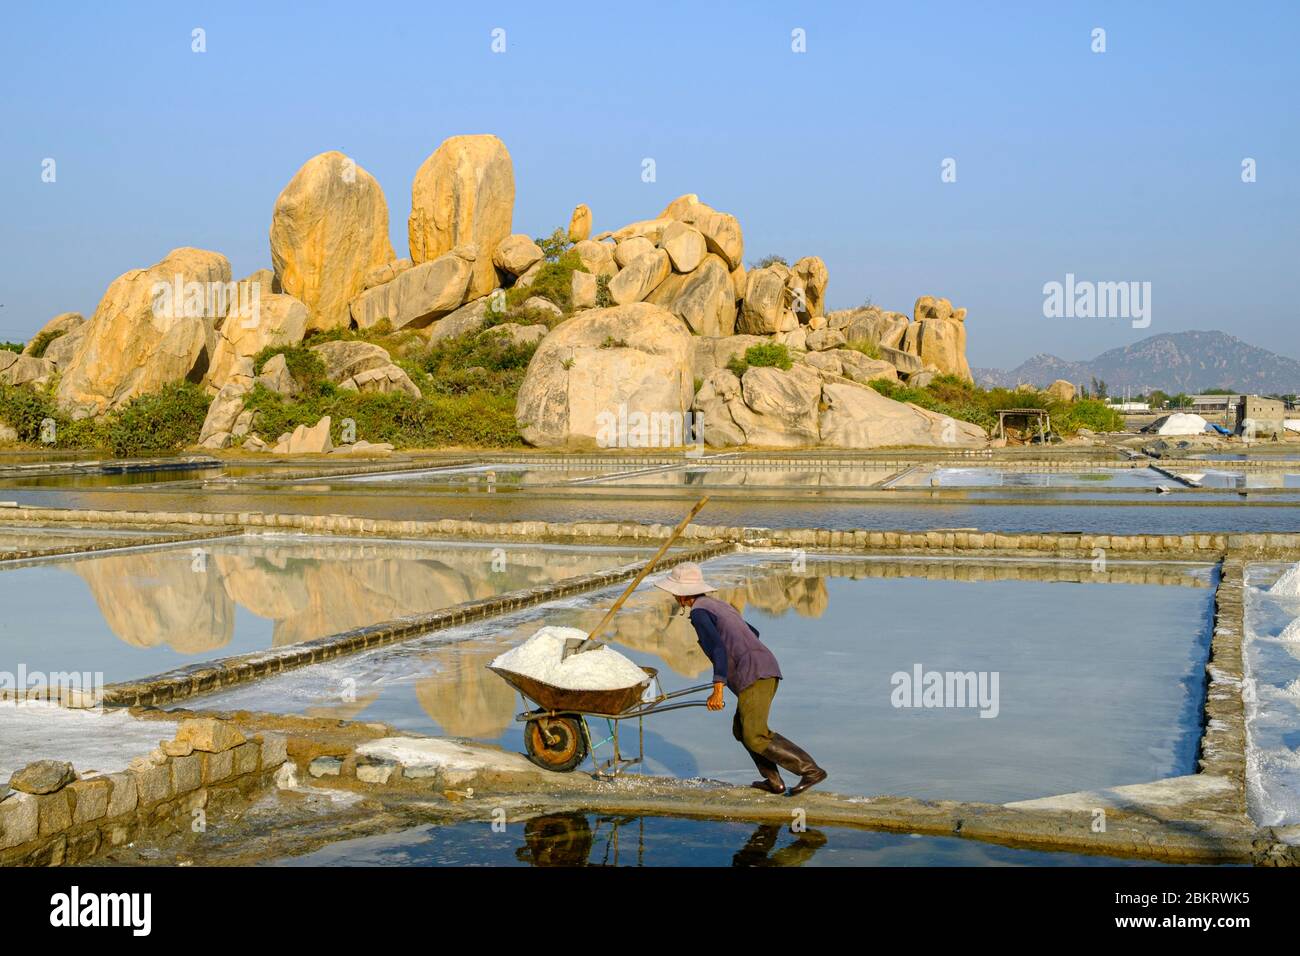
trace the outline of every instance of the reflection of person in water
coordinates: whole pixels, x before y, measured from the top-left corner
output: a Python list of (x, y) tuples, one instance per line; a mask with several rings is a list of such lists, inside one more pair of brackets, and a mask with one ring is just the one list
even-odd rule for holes
[(728, 685), (737, 696), (737, 709), (733, 722), (733, 736), (744, 745), (763, 777), (751, 786), (777, 795), (786, 791), (779, 768), (801, 778), (789, 792), (792, 797), (827, 779), (827, 774), (808, 753), (767, 727), (770, 707), (782, 674), (774, 654), (759, 639), (759, 634), (732, 605), (707, 595), (716, 589), (705, 582), (698, 564), (684, 562), (655, 584), (675, 597), (678, 604), (688, 609), (700, 646), (713, 662), (713, 690), (707, 705), (712, 712), (724, 708), (723, 687)]
[(555, 866), (586, 866), (595, 840), (586, 816), (580, 813), (545, 814), (529, 819), (525, 824), (525, 845), (516, 849), (515, 854), (518, 860), (540, 867)]
[(826, 837), (817, 830), (808, 830), (797, 834), (795, 841), (782, 849), (772, 852), (782, 828), (780, 824), (769, 824), (759, 825), (745, 845), (733, 855), (732, 865), (736, 867), (795, 867), (804, 865), (827, 841)]

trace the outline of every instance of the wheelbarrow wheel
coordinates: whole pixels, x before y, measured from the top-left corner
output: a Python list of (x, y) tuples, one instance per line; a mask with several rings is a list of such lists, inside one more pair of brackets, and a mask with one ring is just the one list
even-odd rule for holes
[(546, 769), (558, 772), (570, 772), (580, 765), (588, 754), (588, 744), (580, 718), (563, 716), (559, 717), (540, 717), (526, 722), (524, 733), (527, 756), (535, 764)]

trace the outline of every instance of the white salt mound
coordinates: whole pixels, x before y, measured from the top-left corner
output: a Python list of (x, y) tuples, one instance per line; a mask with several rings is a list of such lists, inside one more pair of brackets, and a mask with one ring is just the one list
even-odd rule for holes
[(649, 679), (645, 671), (626, 657), (607, 646), (562, 658), (566, 639), (586, 640), (587, 632), (574, 628), (547, 626), (540, 629), (525, 642), (492, 660), (492, 665), (562, 689), (577, 690), (613, 690), (633, 687)]
[(1300, 563), (1297, 563), (1284, 572), (1268, 590), (1269, 595), (1284, 597), (1300, 597)]

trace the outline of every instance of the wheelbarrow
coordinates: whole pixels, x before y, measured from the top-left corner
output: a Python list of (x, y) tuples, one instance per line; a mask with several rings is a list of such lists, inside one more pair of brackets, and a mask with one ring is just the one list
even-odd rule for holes
[[(646, 680), (632, 687), (618, 690), (573, 690), (561, 689), (529, 677), (489, 665), (490, 669), (518, 691), (526, 702), (537, 705), (515, 716), (515, 721), (524, 723), (524, 741), (528, 759), (540, 767), (557, 772), (572, 772), (590, 755), (597, 776), (615, 777), (624, 769), (644, 762), (644, 717), (691, 707), (706, 706), (707, 700), (681, 701), (684, 696), (713, 688), (709, 682), (669, 693), (662, 692), (655, 668), (645, 667)], [(624, 757), (620, 745), (620, 723), (631, 718), (637, 720), (638, 750), (636, 757)], [(600, 740), (593, 740), (588, 718), (606, 720), (609, 734)], [(612, 743), (613, 755), (606, 760), (597, 760), (593, 750), (606, 743)]]

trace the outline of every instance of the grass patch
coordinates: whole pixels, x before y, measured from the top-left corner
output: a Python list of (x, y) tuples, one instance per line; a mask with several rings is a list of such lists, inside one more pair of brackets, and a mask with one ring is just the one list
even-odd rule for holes
[(43, 358), (48, 347), (53, 341), (67, 333), (67, 329), (60, 329), (58, 330), (46, 330), (35, 337), (32, 341), (30, 355), (35, 358)]
[(991, 432), (997, 425), (997, 411), (1016, 408), (1043, 408), (1050, 414), (1054, 432), (1063, 435), (1074, 435), (1082, 426), (1097, 431), (1117, 431), (1123, 428), (1123, 417), (1107, 407), (1104, 402), (1095, 399), (1068, 403), (1060, 402), (1042, 391), (1022, 391), (999, 388), (985, 390), (954, 375), (937, 376), (926, 388), (916, 388), (883, 380), (873, 380), (869, 385), (885, 396), (898, 401), (908, 402), (949, 417), (974, 423)]
[(774, 367), (789, 371), (793, 363), (786, 345), (775, 343), (764, 343), (752, 346), (746, 350), (743, 356), (734, 356), (727, 362), (727, 368), (740, 378), (751, 367)]
[(867, 340), (855, 340), (849, 342), (843, 347), (857, 352), (865, 356), (874, 360), (881, 360), (882, 356), (878, 345)]
[(548, 300), (566, 312), (572, 309), (571, 286), (573, 272), (588, 272), (576, 252), (569, 250), (559, 255), (554, 261), (547, 260), (527, 287), (515, 286), (506, 291), (506, 302), (508, 310), (513, 310), (530, 297), (539, 296)]

